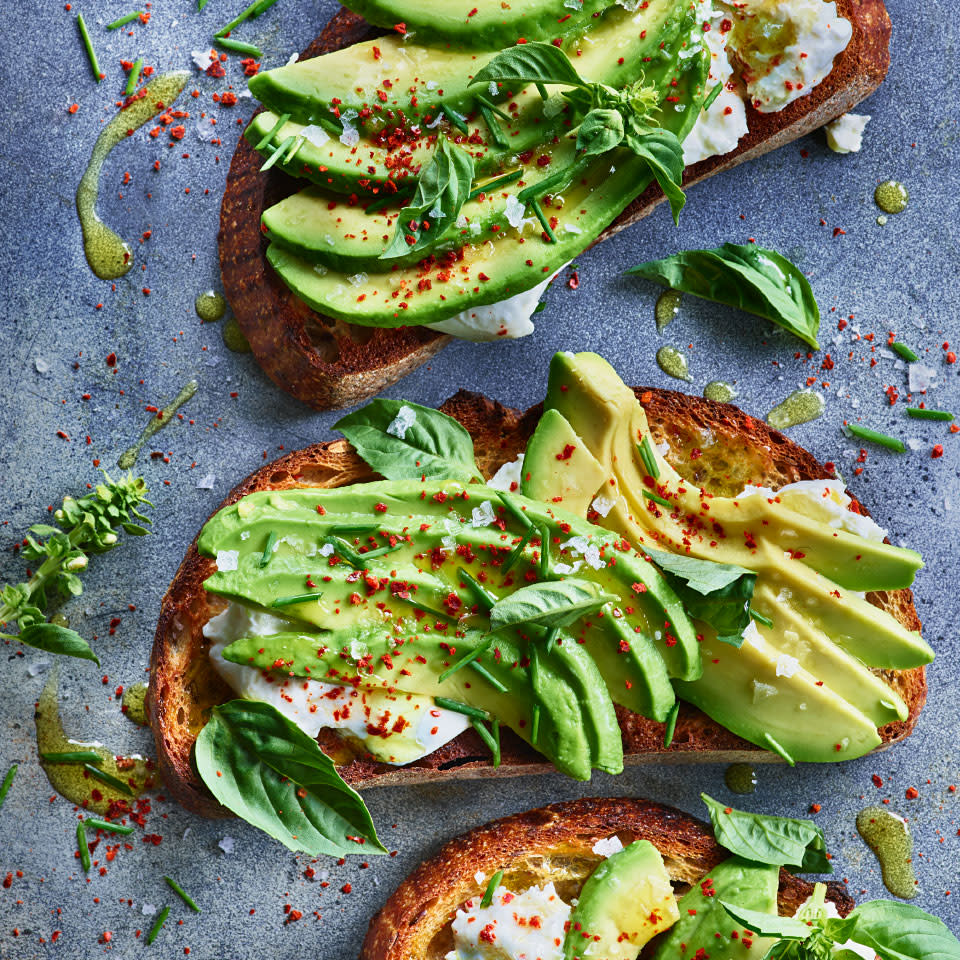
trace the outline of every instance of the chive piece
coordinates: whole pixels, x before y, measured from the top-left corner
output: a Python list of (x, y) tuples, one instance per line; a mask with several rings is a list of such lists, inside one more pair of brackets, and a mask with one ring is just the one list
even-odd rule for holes
[(8, 770), (0, 787), (0, 807), (2, 807), (3, 803), (16, 775), (18, 768), (18, 764), (14, 763)]
[(415, 599), (412, 595), (404, 597), (397, 594), (396, 597), (406, 602), (415, 608), (421, 610), (429, 615), (450, 621), (454, 621), (457, 619), (444, 611), (439, 611), (432, 607)]
[(773, 627), (773, 620), (758, 612), (751, 606), (748, 611), (751, 617), (756, 621), (769, 628)]
[(364, 567), (364, 562), (361, 556), (351, 545), (341, 538), (333, 535), (328, 535), (324, 538), (323, 542), (334, 547), (337, 554), (354, 569), (358, 569)]
[(88, 763), (84, 763), (83, 765), (86, 772), (103, 783), (126, 795), (133, 796), (133, 792), (127, 784), (110, 774), (95, 767)]
[(545, 101), (548, 99), (548, 94), (545, 85), (541, 82), (536, 82), (536, 87), (542, 99)]
[(655, 480), (659, 479), (660, 473), (659, 466), (651, 443), (649, 434), (645, 434), (642, 442), (637, 444), (637, 448), (647, 473)]
[(125, 90), (125, 95), (129, 97), (134, 94), (142, 70), (143, 62), (143, 58), (139, 57), (134, 63), (129, 73)]
[(919, 360), (918, 356), (909, 346), (902, 342), (897, 341), (891, 344), (890, 345), (894, 352), (895, 352), (904, 360), (911, 363)]
[(447, 118), (449, 122), (464, 134), (469, 133), (469, 128), (465, 117), (459, 114), (451, 108), (441, 103), (440, 107), (443, 113)]
[(536, 746), (538, 741), (539, 735), (540, 715), (541, 709), (539, 704), (534, 704), (532, 710), (531, 737), (531, 745)]
[(954, 418), (954, 414), (948, 411), (923, 408), (913, 408), (907, 407), (906, 412), (908, 416), (913, 418), (940, 421), (952, 421)]
[(459, 713), (477, 720), (485, 720), (489, 719), (489, 714), (483, 710), (461, 702), (438, 696), (434, 698), (437, 707)]
[(41, 752), (40, 757), (45, 761), (51, 763), (83, 763), (88, 762), (98, 764), (102, 763), (102, 757), (94, 751), (68, 751), (66, 752)]
[(497, 603), (498, 598), (478, 581), (465, 569), (465, 568), (461, 568), (457, 571), (467, 584), (476, 597), (479, 603), (486, 610), (490, 609)]
[(533, 522), (506, 491), (498, 491), (499, 498), (503, 504), (524, 529), (532, 529)]
[(557, 242), (556, 237), (550, 224), (544, 212), (537, 199), (530, 199), (528, 202), (540, 222), (542, 227), (548, 238), (549, 242), (553, 243)]
[[(482, 721), (476, 718), (471, 718), (471, 724), (491, 752), (493, 761), (493, 766), (496, 767), (500, 765), (500, 749), (498, 739), (487, 728)], [(496, 728), (499, 734), (499, 724)]]
[(402, 540), (393, 545), (387, 545), (359, 554), (360, 558), (364, 560), (374, 559), (388, 554), (400, 549), (406, 544)]
[(492, 901), (493, 896), (503, 877), (503, 870), (498, 870), (491, 877), (480, 904), (481, 908), (489, 907)]
[(512, 122), (512, 118), (507, 113), (500, 109), (491, 101), (480, 94), (476, 95), (476, 101), (487, 108), (491, 112), (508, 123)]
[(532, 526), (524, 535), (521, 541), (513, 550), (501, 568), (501, 573), (506, 574), (515, 565), (516, 561), (520, 558), (533, 535), (534, 531)]
[(452, 675), (475, 660), (487, 650), (494, 640), (494, 635), (490, 634), (477, 648), (456, 662), (438, 677), (438, 683), (442, 683)]
[(476, 199), (479, 195), (509, 184), (521, 178), (523, 174), (523, 169), (519, 168), (515, 170), (487, 181), (474, 187), (468, 197), (468, 201)]
[(91, 865), (91, 861), (89, 849), (85, 832), (85, 826), (82, 821), (77, 823), (76, 832), (77, 843), (80, 855), (81, 865), (85, 873), (89, 872)]
[(711, 90), (705, 99), (701, 108), (703, 111), (707, 111), (717, 98), (719, 95), (724, 85), (723, 82), (718, 82)]
[(373, 520), (368, 522), (360, 522), (353, 524), (334, 525), (329, 528), (329, 533), (336, 536), (374, 534), (380, 530), (382, 525)]
[(274, 4), (278, 0), (259, 0), (251, 15), (252, 18), (257, 18)]
[(152, 945), (159, 933), (170, 912), (169, 905), (164, 907), (158, 916), (146, 939), (147, 945)]
[(78, 28), (85, 47), (94, 77), (98, 84), (103, 78), (97, 57), (82, 14), (78, 14), (77, 19)]
[(339, 126), (333, 121), (328, 118), (321, 117), (315, 118), (315, 122), (323, 128), (329, 134), (334, 137), (338, 138), (342, 136), (344, 132), (343, 125)]
[(273, 555), (275, 546), (277, 539), (277, 534), (275, 530), (271, 530), (268, 535), (266, 543), (261, 557), (258, 564), (259, 568), (265, 568), (270, 561)]
[(500, 767), (501, 761), (500, 721), (495, 716), (491, 724), (493, 738), (496, 746), (493, 759), (493, 764), (494, 768)]
[(209, 0), (198, 0), (198, 12), (202, 12)]
[(901, 453), (905, 452), (905, 445), (899, 439), (875, 430), (851, 423), (847, 425), (849, 431), (853, 436), (866, 441), (875, 443), (893, 451)]
[[(142, 15), (143, 11), (134, 11), (117, 19), (106, 26), (106, 30), (110, 31), (118, 29), (137, 19)], [(207, 0), (203, 0), (204, 4)]]
[(279, 131), (289, 120), (291, 115), (287, 112), (278, 117), (274, 125), (266, 135), (255, 145), (254, 149), (258, 151), (262, 150), (270, 144), (275, 136)]
[(769, 733), (764, 733), (764, 740), (770, 750), (783, 758), (791, 767), (795, 767), (795, 761), (787, 751)]
[(85, 821), (86, 827), (105, 831), (123, 835), (133, 834), (134, 830), (132, 826), (117, 824), (94, 818), (90, 818)]
[(643, 489), (642, 492), (643, 497), (671, 509), (675, 506), (670, 501), (654, 492)]
[(550, 548), (549, 544), (550, 538), (549, 530), (546, 523), (539, 523), (538, 527), (541, 539), (541, 543), (539, 565), (539, 572), (541, 579), (548, 579), (550, 570)]
[(261, 0), (255, 0), (247, 7), (235, 18), (225, 26), (215, 33), (215, 38), (221, 38), (228, 34), (236, 27), (242, 23), (252, 14), (256, 7), (260, 4)]
[(509, 146), (509, 142), (505, 138), (497, 120), (494, 114), (488, 106), (481, 104), (480, 111), (484, 121), (488, 128), (492, 139), (496, 146), (505, 149)]
[(664, 749), (668, 749), (672, 743), (674, 735), (680, 707), (680, 702), (676, 700), (670, 711), (666, 720), (663, 744)]
[(499, 692), (506, 693), (508, 688), (484, 666), (475, 660), (469, 664), (472, 669), (486, 680)]
[(271, 604), (271, 607), (282, 607), (321, 598), (324, 594), (321, 592), (319, 593), (311, 593), (288, 596), (275, 599)]
[(168, 885), (179, 895), (186, 905), (196, 912), (201, 912), (201, 909), (189, 895), (183, 889), (176, 881), (169, 876), (163, 876)]
[(271, 155), (261, 167), (259, 172), (264, 172), (271, 168), (283, 155), (295, 138), (292, 134), (284, 140), (279, 147), (276, 148)]
[(220, 36), (215, 36), (214, 42), (225, 49), (258, 58), (262, 57), (262, 50), (253, 44), (235, 40)]
[(533, 199), (551, 192), (557, 186), (566, 184), (577, 176), (578, 168), (588, 165), (582, 161), (578, 161), (573, 164), (559, 170), (545, 178), (522, 189), (517, 195), (518, 201), (526, 203)]

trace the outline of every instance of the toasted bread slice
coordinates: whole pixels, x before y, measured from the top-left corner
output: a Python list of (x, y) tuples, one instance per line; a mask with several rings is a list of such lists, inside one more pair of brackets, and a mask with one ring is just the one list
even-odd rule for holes
[[(266, 241), (260, 229), (261, 211), (301, 188), (303, 184), (274, 169), (261, 175), (262, 157), (242, 138), (232, 160), (221, 209), (219, 249), (224, 292), (258, 362), (273, 382), (308, 405), (321, 409), (351, 405), (373, 396), (434, 356), (450, 338), (425, 327), (379, 328), (349, 325), (316, 313), (292, 293), (268, 265), (265, 258)], [(704, 160), (687, 169), (684, 179), (687, 186), (789, 143), (845, 113), (872, 93), (884, 78), (889, 65), (890, 21), (882, 0), (837, 0), (838, 12), (854, 25), (851, 43), (837, 59), (830, 75), (814, 90), (777, 113), (762, 114), (747, 105), (749, 131), (732, 153)], [(356, 15), (342, 9), (300, 57), (306, 59), (336, 50), (376, 34), (374, 30)], [(599, 239), (609, 237), (649, 214), (665, 197), (654, 183), (612, 223)]]
[[(359, 960), (442, 960), (453, 945), (450, 923), (457, 909), (469, 898), (483, 895), (487, 881), (478, 882), (477, 875), (487, 878), (503, 869), (503, 884), (514, 892), (551, 881), (565, 901), (575, 896), (603, 858), (591, 850), (597, 841), (616, 835), (624, 845), (643, 838), (658, 848), (678, 897), (730, 854), (717, 844), (708, 825), (676, 809), (642, 799), (622, 798), (587, 798), (531, 810), (488, 823), (450, 841), (406, 878), (371, 921)], [(793, 915), (812, 892), (813, 885), (781, 869), (777, 903), (781, 915)], [(830, 883), (827, 894), (843, 917), (855, 906), (841, 884)]]
[[(230, 689), (216, 674), (207, 655), (209, 644), (202, 632), (205, 623), (224, 608), (226, 601), (203, 590), (203, 581), (215, 571), (214, 561), (198, 554), (194, 540), (163, 600), (152, 656), (148, 706), (162, 774), (170, 794), (188, 808), (206, 815), (225, 815), (198, 778), (191, 763), (191, 749), (213, 706), (233, 698)], [(833, 476), (815, 458), (783, 435), (734, 407), (671, 391), (637, 389), (656, 440), (669, 444), (668, 460), (683, 476), (718, 495), (736, 495), (748, 482), (777, 488), (792, 482)], [(358, 788), (376, 784), (404, 784), (457, 777), (469, 778), (537, 773), (553, 769), (542, 757), (508, 730), (502, 734), (502, 766), (492, 769), (488, 750), (472, 729), (422, 759), (403, 767), (391, 766), (357, 754), (333, 730), (322, 731), (319, 744), (337, 763), (344, 778)], [(672, 745), (664, 750), (664, 725), (617, 707), (626, 763), (663, 762), (776, 762), (780, 759), (731, 733), (688, 704), (682, 704)], [(377, 478), (345, 440), (314, 444), (262, 467), (237, 486), (224, 501), (224, 506), (255, 490), (308, 486), (335, 487)], [(522, 414), (477, 394), (460, 391), (440, 409), (459, 420), (473, 436), (478, 464), (487, 478), (524, 448), (542, 412), (539, 405)], [(909, 719), (884, 726), (880, 731), (885, 746), (909, 736), (926, 699), (925, 670), (883, 671), (883, 675), (909, 706)], [(909, 630), (921, 629), (910, 590), (868, 594), (868, 600), (895, 616)], [(690, 456), (694, 448), (703, 448), (708, 434), (714, 441), (701, 455)], [(855, 500), (850, 507), (868, 513)]]

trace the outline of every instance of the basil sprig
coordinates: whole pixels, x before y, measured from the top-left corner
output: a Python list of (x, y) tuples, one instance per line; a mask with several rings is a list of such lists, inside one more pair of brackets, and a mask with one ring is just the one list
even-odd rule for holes
[(202, 779), (219, 803), (292, 849), (314, 855), (385, 854), (364, 801), (339, 775), (332, 760), (323, 753), (316, 742), (269, 704), (252, 700), (235, 700), (214, 708), (210, 719), (197, 738), (195, 749), (196, 766)]
[(481, 477), (476, 464), (473, 441), (468, 431), (454, 419), (435, 409), (406, 401), (378, 398), (366, 406), (340, 419), (334, 426), (349, 440), (363, 460), (375, 471), (388, 480), (432, 478), (447, 478), (465, 481)]
[(600, 609), (604, 604), (619, 598), (604, 591), (591, 581), (575, 578), (568, 578), (564, 580), (539, 583), (520, 588), (494, 604), (489, 614), (493, 630), (521, 625), (537, 625), (549, 628), (561, 628)]
[(717, 842), (732, 853), (750, 861), (786, 867), (808, 873), (832, 873), (832, 867), (826, 856), (825, 838), (819, 827), (813, 821), (762, 815), (736, 810), (719, 803), (704, 793), (700, 797), (707, 806)]
[(442, 234), (456, 221), (464, 204), (469, 199), (474, 173), (474, 161), (471, 155), (453, 144), (444, 137), (440, 137), (438, 145), (430, 160), (420, 172), (415, 193), (408, 204), (398, 214), (394, 236), (378, 259), (392, 259), (427, 250), (434, 246)]
[(810, 284), (799, 268), (777, 252), (751, 244), (741, 245), (727, 243), (716, 249), (683, 251), (662, 259), (645, 262), (628, 270), (627, 274), (643, 277), (684, 293), (744, 310), (785, 328), (815, 349), (819, 349), (817, 338), (820, 321), (820, 312)]

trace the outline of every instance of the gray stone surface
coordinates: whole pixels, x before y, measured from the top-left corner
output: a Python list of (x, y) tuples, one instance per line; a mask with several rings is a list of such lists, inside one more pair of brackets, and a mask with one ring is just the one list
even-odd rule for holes
[[(912, 741), (889, 752), (838, 767), (761, 768), (757, 794), (740, 802), (751, 809), (802, 816), (815, 801), (841, 876), (857, 896), (883, 896), (877, 864), (855, 834), (854, 817), (865, 802), (889, 797), (891, 809), (909, 818), (916, 840), (920, 903), (960, 930), (960, 841), (952, 782), (959, 781), (956, 611), (960, 441), (942, 426), (904, 420), (905, 370), (881, 351), (890, 329), (915, 347), (939, 374), (927, 404), (960, 408), (959, 366), (945, 365), (941, 343), (958, 340), (956, 12), (950, 0), (887, 0), (894, 20), (894, 66), (888, 81), (863, 109), (873, 115), (862, 154), (832, 156), (819, 134), (693, 190), (678, 232), (664, 211), (579, 258), (580, 289), (555, 283), (535, 336), (512, 344), (452, 346), (388, 393), (432, 405), (462, 386), (522, 407), (541, 398), (548, 359), (555, 349), (596, 349), (610, 358), (629, 382), (675, 387), (656, 367), (653, 353), (662, 341), (688, 347), (694, 392), (716, 377), (736, 380), (744, 409), (761, 416), (809, 376), (828, 380), (826, 414), (790, 434), (823, 459), (833, 459), (895, 540), (920, 548), (928, 562), (915, 584), (918, 608), (939, 658), (930, 670), (930, 701)], [(7, 39), (0, 119), (0, 284), (2, 299), (0, 510), (3, 577), (17, 580), (21, 567), (10, 549), (48, 505), (96, 480), (94, 457), (109, 469), (151, 416), (143, 408), (166, 403), (191, 376), (200, 381), (197, 395), (147, 449), (169, 453), (169, 462), (144, 456), (139, 465), (154, 492), (156, 536), (129, 542), (90, 567), (84, 596), (64, 608), (75, 627), (92, 637), (104, 666), (63, 662), (64, 716), (73, 736), (100, 739), (116, 751), (150, 750), (149, 736), (123, 718), (111, 691), (143, 679), (160, 597), (198, 526), (231, 485), (271, 456), (327, 436), (335, 415), (313, 413), (267, 383), (252, 360), (223, 348), (219, 325), (201, 325), (193, 311), (194, 294), (219, 284), (215, 245), (219, 200), (231, 153), (252, 102), (221, 109), (210, 96), (244, 80), (235, 56), (223, 82), (197, 75), (176, 107), (191, 111), (182, 143), (140, 132), (114, 152), (105, 169), (101, 212), (135, 247), (136, 267), (114, 289), (92, 276), (84, 261), (72, 196), (101, 123), (111, 116), (123, 83), (118, 61), (142, 55), (160, 71), (181, 67), (242, 4), (215, 0), (199, 15), (190, 0), (156, 0), (149, 26), (107, 35), (101, 27), (133, 4), (84, 0), (73, 4), (0, 3), (0, 35)], [(646, 795), (700, 814), (699, 790), (730, 800), (719, 766), (649, 766), (582, 785), (557, 777), (371, 791), (367, 800), (394, 859), (316, 863), (317, 877), (304, 879), (308, 858), (294, 856), (239, 821), (205, 822), (157, 799), (146, 830), (163, 836), (157, 847), (135, 838), (100, 875), (84, 881), (73, 855), (76, 812), (52, 790), (37, 763), (31, 709), (45, 679), (35, 668), (50, 657), (5, 646), (0, 677), (0, 770), (19, 760), (20, 772), (0, 816), (0, 876), (15, 871), (11, 888), (0, 888), (0, 958), (139, 956), (144, 948), (133, 932), (151, 925), (143, 905), (173, 903), (172, 921), (151, 951), (156, 957), (243, 958), (354, 957), (371, 914), (406, 873), (455, 833), (498, 815), (584, 794)], [(824, 313), (822, 354), (796, 360), (799, 342), (751, 317), (688, 299), (663, 339), (653, 330), (654, 287), (622, 278), (622, 269), (645, 258), (749, 237), (785, 252), (808, 271)], [(329, 0), (286, 0), (236, 34), (264, 46), (264, 66), (276, 66), (307, 43), (335, 7)], [(857, 446), (840, 433), (843, 419), (856, 417), (921, 444), (901, 457), (871, 447), (861, 476), (853, 476)], [(908, 211), (878, 227), (871, 194), (877, 181), (904, 180), (912, 196)], [(87, 15), (108, 81), (92, 84), (72, 18), (79, 8)], [(187, 913), (162, 884), (165, 872), (177, 877), (204, 907), (202, 916)], [(202, 143), (195, 129), (201, 110), (216, 116), (222, 146)], [(303, 920), (285, 927), (284, 904), (303, 911)], [(883, 391), (891, 383), (902, 399), (891, 408)], [(230, 855), (217, 846), (225, 835), (235, 839)], [(819, 370), (825, 352), (836, 362), (829, 372)], [(945, 444), (942, 460), (929, 457), (936, 442)], [(123, 619), (112, 637), (106, 628), (115, 614)]]

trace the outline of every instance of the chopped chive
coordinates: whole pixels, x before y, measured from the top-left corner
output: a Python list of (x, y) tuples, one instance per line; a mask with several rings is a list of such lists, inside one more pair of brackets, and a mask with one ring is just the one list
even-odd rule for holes
[(494, 635), (490, 634), (478, 647), (455, 663), (445, 671), (438, 676), (438, 683), (442, 683), (452, 675), (472, 662), (486, 651), (492, 643), (494, 639)]
[(500, 721), (495, 716), (491, 724), (492, 735), (496, 745), (493, 760), (493, 764), (494, 768), (500, 767), (501, 761)]
[(142, 56), (135, 61), (129, 73), (125, 90), (125, 95), (129, 97), (133, 95), (142, 70), (143, 62)]
[(214, 42), (225, 49), (258, 58), (262, 57), (262, 51), (257, 45), (231, 39), (221, 36), (215, 36)]
[(279, 147), (276, 148), (271, 155), (260, 168), (260, 172), (264, 172), (271, 168), (283, 155), (295, 138), (292, 134), (284, 140)]
[(134, 828), (132, 826), (117, 824), (94, 818), (85, 820), (86, 827), (124, 835), (127, 835), (134, 832)]
[(181, 898), (193, 911), (200, 913), (201, 909), (190, 896), (183, 889), (175, 880), (168, 876), (163, 876), (166, 882)]
[(404, 597), (397, 593), (396, 598), (406, 602), (415, 608), (420, 610), (432, 616), (454, 622), (456, 618), (443, 611), (440, 611), (416, 599), (411, 595)]
[(469, 665), (473, 670), (481, 676), (497, 690), (502, 693), (507, 692), (507, 687), (483, 665), (474, 659)]
[(271, 604), (271, 607), (282, 607), (321, 598), (324, 594), (321, 592), (319, 593), (311, 593), (288, 596), (275, 599)]
[(478, 581), (464, 568), (460, 568), (458, 572), (474, 594), (480, 604), (486, 610), (490, 609), (497, 603), (498, 598)]
[(258, 564), (261, 569), (267, 566), (273, 555), (275, 546), (277, 539), (277, 534), (275, 530), (271, 530), (268, 535), (266, 543), (261, 557)]
[(287, 112), (278, 117), (274, 125), (266, 135), (256, 144), (254, 149), (258, 151), (262, 150), (270, 144), (275, 136), (279, 131), (289, 120), (291, 115)]
[(763, 738), (769, 749), (783, 758), (792, 768), (796, 765), (794, 760), (784, 747), (782, 747), (776, 739), (772, 737), (769, 733), (765, 733)]
[(362, 568), (364, 563), (360, 555), (351, 545), (341, 538), (331, 534), (324, 537), (324, 543), (333, 546), (337, 554), (354, 569)]
[[(115, 20), (106, 26), (106, 30), (110, 31), (118, 29), (137, 19), (142, 15), (143, 11), (134, 11)], [(204, 4), (208, 0), (203, 0)]]
[(335, 525), (329, 528), (329, 533), (336, 536), (353, 535), (373, 534), (379, 531), (382, 525), (373, 520), (368, 522), (359, 522), (355, 524), (351, 524)]
[(259, 5), (262, 0), (255, 0), (247, 7), (235, 18), (225, 26), (215, 33), (215, 38), (221, 38), (228, 34), (236, 27), (245, 21), (254, 11)]
[(464, 134), (469, 133), (469, 129), (466, 118), (444, 104), (440, 103), (440, 109), (447, 118), (449, 122)]
[(647, 473), (655, 480), (659, 479), (660, 473), (659, 466), (651, 443), (649, 434), (645, 434), (642, 442), (637, 444), (637, 448)]
[(94, 751), (68, 751), (66, 752), (41, 752), (40, 757), (45, 761), (51, 763), (83, 763), (87, 762), (99, 764), (103, 762), (101, 755)]
[(393, 545), (386, 545), (363, 553), (358, 555), (364, 560), (377, 558), (386, 555), (402, 548), (406, 544), (402, 540)]
[(533, 522), (507, 492), (503, 491), (498, 491), (499, 498), (503, 504), (507, 509), (521, 525), (525, 529), (532, 529)]
[(297, 135), (294, 141), (283, 160), (284, 165), (292, 163), (296, 155), (307, 139), (302, 133)]
[(85, 832), (85, 826), (82, 821), (77, 823), (76, 832), (77, 843), (80, 855), (81, 865), (85, 873), (89, 872), (91, 865), (91, 861), (89, 849)]
[(899, 439), (875, 430), (851, 423), (847, 425), (849, 431), (853, 436), (866, 441), (875, 443), (893, 451), (901, 453), (905, 452), (905, 445)]
[(532, 708), (531, 739), (531, 744), (536, 747), (539, 737), (540, 713), (541, 710), (540, 705), (535, 703)]
[(484, 710), (447, 698), (438, 696), (434, 698), (437, 707), (459, 713), (477, 720), (485, 720), (489, 719), (489, 714)]
[(668, 508), (673, 508), (674, 506), (669, 500), (651, 491), (644, 489), (641, 491), (644, 498), (648, 499)]
[(908, 416), (913, 418), (940, 421), (952, 421), (954, 418), (954, 414), (948, 411), (923, 408), (915, 408), (907, 407), (906, 412)]
[(773, 620), (758, 612), (750, 606), (749, 611), (750, 616), (756, 621), (769, 628), (773, 628)]
[(102, 75), (98, 60), (82, 14), (78, 14), (77, 19), (78, 28), (85, 47), (94, 77), (97, 83), (101, 82)]
[(517, 195), (518, 201), (526, 203), (536, 198), (549, 193), (556, 187), (567, 183), (577, 176), (578, 168), (587, 164), (579, 161), (574, 164), (558, 171), (541, 180), (522, 189)]
[(524, 535), (519, 544), (514, 548), (501, 568), (502, 574), (506, 574), (515, 565), (516, 561), (520, 558), (533, 535), (534, 529), (531, 527)]
[(339, 126), (333, 121), (328, 118), (321, 117), (315, 118), (315, 122), (319, 125), (329, 134), (334, 137), (338, 138), (342, 136), (344, 132), (343, 125)]
[(666, 720), (663, 744), (664, 749), (669, 748), (672, 743), (675, 731), (680, 705), (679, 701), (676, 700), (670, 711)]
[(551, 243), (557, 243), (556, 237), (550, 224), (538, 200), (536, 199), (530, 199), (528, 202), (540, 222), (543, 229)]
[(706, 112), (719, 95), (724, 85), (723, 82), (718, 82), (711, 90), (705, 99), (701, 109)]
[(918, 361), (919, 357), (909, 346), (902, 342), (897, 341), (890, 345), (894, 352), (895, 352), (903, 359), (908, 362), (914, 362)]
[(500, 109), (491, 101), (480, 94), (476, 95), (476, 99), (479, 103), (487, 108), (491, 112), (508, 123), (512, 123), (512, 119), (507, 113)]
[(493, 761), (493, 766), (497, 768), (500, 764), (499, 725), (496, 721), (493, 721), (496, 736), (488, 730), (482, 721), (476, 718), (471, 718), (471, 724), (491, 752)]
[(210, 0), (198, 0), (198, 7), (197, 5), (198, 12), (202, 12), (205, 7)]
[(541, 543), (539, 563), (539, 572), (541, 579), (545, 579), (549, 577), (550, 558), (550, 548), (549, 544), (550, 538), (549, 530), (546, 523), (539, 523), (538, 528), (541, 539)]
[(473, 200), (482, 193), (486, 193), (490, 191), (509, 184), (521, 178), (523, 174), (523, 169), (519, 168), (515, 170), (487, 181), (474, 187), (468, 197), (468, 200)]
[(489, 881), (482, 899), (480, 903), (481, 908), (489, 907), (492, 901), (493, 896), (503, 877), (503, 870), (498, 870), (492, 876)]
[(251, 15), (252, 18), (257, 18), (278, 1), (276, 0), (259, 0)]
[(3, 803), (16, 775), (18, 768), (18, 764), (14, 763), (8, 770), (0, 787), (0, 807), (2, 807)]
[(549, 98), (545, 85), (541, 82), (536, 82), (535, 86), (542, 99), (545, 101)]
[(133, 792), (128, 784), (108, 773), (97, 768), (89, 763), (84, 763), (83, 765), (86, 772), (103, 783), (126, 795), (133, 796)]
[(481, 104), (480, 111), (484, 121), (488, 128), (491, 138), (498, 147), (504, 149), (508, 147), (509, 143), (504, 136), (495, 115), (488, 106)]
[(169, 905), (164, 907), (158, 916), (146, 939), (147, 945), (152, 945), (159, 933), (170, 912)]

